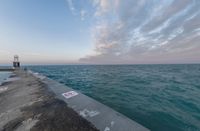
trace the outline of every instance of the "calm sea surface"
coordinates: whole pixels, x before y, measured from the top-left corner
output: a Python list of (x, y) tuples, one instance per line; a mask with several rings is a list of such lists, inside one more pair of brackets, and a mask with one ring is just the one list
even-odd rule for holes
[(64, 84), (85, 94), (116, 110), (143, 125), (153, 131), (200, 131), (200, 65), (90, 65), (69, 65), (65, 66), (29, 66), (28, 69), (31, 69)]

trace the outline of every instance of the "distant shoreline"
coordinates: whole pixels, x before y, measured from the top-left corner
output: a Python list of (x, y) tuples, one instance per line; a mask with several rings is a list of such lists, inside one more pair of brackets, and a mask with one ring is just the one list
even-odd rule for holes
[(0, 68), (0, 71), (3, 72), (8, 72), (6, 71), (11, 72), (15, 70), (11, 68), (10, 68)]
[[(88, 66), (86, 65), (91, 66), (96, 66), (101, 65), (101, 66), (105, 65), (105, 66), (109, 65), (107, 66), (112, 65), (112, 66), (123, 65), (200, 65), (200, 61), (198, 64), (198, 62), (196, 63), (154, 63), (156, 64), (152, 63), (148, 64), (147, 63), (139, 64), (140, 63), (136, 64), (99, 64), (85, 63), (86, 64), (82, 63), (76, 64), (77, 63), (67, 64), (62, 63), (64, 64), (23, 64), (22, 67), (31, 66), (74, 66), (72, 65), (77, 66), (77, 65), (84, 66)], [(11, 64), (0, 64), (0, 70), (2, 67), (6, 68), (4, 67), (8, 68), (7, 67), (11, 68), (13, 67), (9, 65)]]

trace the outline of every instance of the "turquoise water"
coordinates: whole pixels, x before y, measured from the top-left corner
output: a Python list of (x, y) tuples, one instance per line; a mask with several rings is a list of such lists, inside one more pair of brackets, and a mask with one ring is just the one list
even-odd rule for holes
[(11, 74), (10, 72), (0, 72), (0, 86), (4, 80), (8, 78)]
[(148, 128), (154, 131), (200, 131), (200, 65), (104, 65), (91, 65), (93, 66), (85, 65), (68, 65), (66, 66), (33, 66), (28, 68), (40, 73), (77, 90), (93, 98), (118, 111)]

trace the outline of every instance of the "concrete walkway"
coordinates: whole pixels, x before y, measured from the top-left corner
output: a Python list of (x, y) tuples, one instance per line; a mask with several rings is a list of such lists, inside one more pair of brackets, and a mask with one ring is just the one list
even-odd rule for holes
[(76, 112), (73, 109), (69, 108), (65, 102), (57, 98), (55, 94), (47, 87), (47, 85), (33, 75), (21, 70), (16, 70), (0, 87), (0, 131), (99, 131), (92, 124), (82, 117)]

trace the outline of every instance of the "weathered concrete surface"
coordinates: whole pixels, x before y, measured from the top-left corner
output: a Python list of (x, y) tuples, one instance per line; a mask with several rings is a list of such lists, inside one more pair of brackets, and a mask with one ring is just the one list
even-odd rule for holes
[(68, 107), (66, 103), (56, 98), (52, 92), (48, 90), (47, 85), (43, 83), (40, 79), (35, 77), (31, 74), (26, 73), (22, 71), (18, 70), (19, 71), (13, 72), (17, 75), (14, 75), (5, 83), (0, 86), (0, 131), (30, 131), (28, 130), (35, 131), (98, 131), (93, 125), (83, 118), (78, 115), (75, 111)]
[[(68, 104), (68, 106), (72, 108), (78, 113), (89, 121), (93, 124), (101, 131), (148, 131), (148, 129), (128, 118), (123, 115), (104, 105), (100, 103), (95, 100), (88, 97), (84, 95), (79, 92), (75, 91), (72, 89), (43, 76), (39, 75), (40, 74), (35, 73), (35, 76), (39, 78), (55, 93), (58, 98), (64, 101)], [(67, 93), (66, 94), (64, 98), (63, 93)]]

